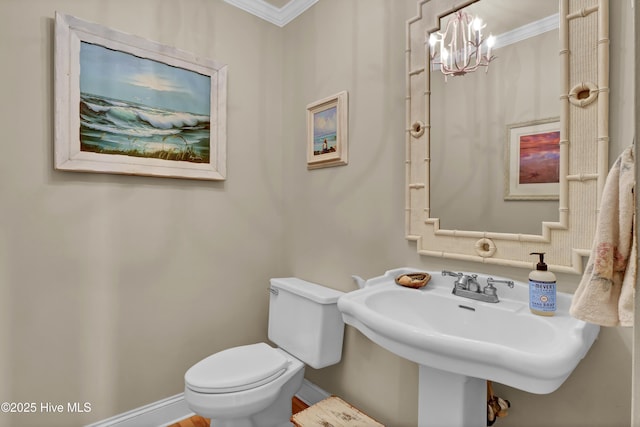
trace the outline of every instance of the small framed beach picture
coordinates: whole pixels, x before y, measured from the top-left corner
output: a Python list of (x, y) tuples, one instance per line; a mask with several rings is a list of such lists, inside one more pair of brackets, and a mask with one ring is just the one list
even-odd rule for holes
[(560, 123), (558, 118), (552, 118), (524, 123), (513, 124), (507, 126), (505, 163), (506, 163), (504, 200), (559, 200), (560, 134)]
[(227, 68), (224, 64), (129, 34), (123, 33), (61, 13), (55, 13), (55, 127), (54, 148), (55, 168), (60, 170), (210, 180), (226, 180), (226, 134)]
[(348, 92), (343, 91), (337, 94), (312, 103), (307, 106), (307, 169), (313, 169), (348, 164)]

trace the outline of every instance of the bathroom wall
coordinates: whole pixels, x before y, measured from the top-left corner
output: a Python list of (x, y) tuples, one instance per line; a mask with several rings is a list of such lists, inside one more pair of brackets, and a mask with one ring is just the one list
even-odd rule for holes
[[(282, 178), (282, 29), (217, 0), (0, 0), (0, 53), (3, 59), (0, 83), (0, 125), (3, 147), (0, 163), (0, 401), (49, 403), (90, 402), (90, 414), (0, 414), (1, 426), (80, 426), (183, 392), (184, 371), (201, 358), (227, 347), (266, 339), (268, 279), (283, 273)], [(228, 179), (221, 183), (170, 179), (53, 171), (53, 17), (56, 10), (227, 63), (229, 67), (228, 92)]]
[[(431, 270), (448, 269), (491, 273), (526, 280), (528, 270), (488, 266), (482, 264), (422, 257), (415, 253), (415, 244), (404, 240), (404, 160), (405, 20), (416, 16), (416, 0), (323, 0), (284, 28), (285, 53), (284, 140), (287, 147), (284, 151), (287, 226), (286, 235), (286, 270), (294, 275), (346, 291), (356, 288), (349, 275), (376, 276), (393, 267), (408, 266)], [(496, 392), (513, 403), (509, 416), (499, 421), (500, 426), (629, 426), (631, 401), (632, 330), (620, 328), (604, 328), (590, 352), (560, 389), (549, 395), (534, 395), (496, 384)], [(318, 371), (307, 369), (307, 377), (324, 388), (343, 397), (387, 425), (403, 427), (415, 426), (417, 421), (417, 366), (393, 355), (374, 344), (353, 328), (347, 326), (343, 359), (339, 365)], [(633, 12), (629, 1), (611, 1), (611, 65), (610, 164), (630, 142), (634, 134), (634, 101), (630, 94), (634, 85)], [(349, 90), (349, 166), (307, 171), (305, 163), (305, 106), (311, 102), (342, 90)], [(580, 280), (577, 275), (558, 275), (561, 290), (573, 292)]]
[[(372, 277), (398, 265), (429, 269), (475, 270), (526, 279), (527, 271), (418, 257), (413, 243), (404, 240), (404, 22), (416, 14), (415, 0), (322, 0), (283, 30), (217, 0), (0, 0), (0, 52), (3, 58), (0, 115), (5, 147), (0, 166), (0, 401), (45, 402), (91, 402), (90, 414), (0, 414), (0, 426), (73, 426), (99, 420), (181, 392), (184, 370), (204, 356), (227, 347), (266, 339), (267, 279), (279, 275), (295, 275), (346, 291), (355, 289), (350, 274)], [(53, 17), (56, 10), (229, 63), (228, 150), (229, 180), (219, 183), (53, 171)], [(536, 396), (498, 385), (496, 390), (515, 404), (501, 426), (629, 426), (631, 375), (631, 331), (614, 328), (603, 330), (597, 343), (566, 384), (553, 395)], [(348, 326), (342, 363), (320, 371), (307, 369), (307, 378), (394, 427), (414, 426), (417, 418), (417, 367), (383, 350)], [(346, 89), (350, 97), (350, 161), (348, 166), (307, 171), (305, 109), (308, 103)], [(634, 118), (633, 89), (633, 21), (629, 2), (612, 1), (611, 162), (632, 139)], [(573, 291), (579, 278), (561, 274), (561, 289)]]

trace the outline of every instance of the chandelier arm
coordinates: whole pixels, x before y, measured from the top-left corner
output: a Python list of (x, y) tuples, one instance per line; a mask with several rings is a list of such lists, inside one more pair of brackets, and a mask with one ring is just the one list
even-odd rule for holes
[[(447, 24), (444, 32), (436, 32), (429, 35), (431, 65), (439, 66), (445, 78), (449, 75), (462, 75), (475, 71), (480, 67), (485, 67), (488, 72), (488, 65), (495, 57), (491, 55), (491, 49), (495, 38), (491, 35), (486, 41), (483, 37), (482, 31), (486, 26), (480, 18), (472, 16), (463, 11), (457, 11)], [(481, 52), (485, 40), (487, 48), (485, 53)]]

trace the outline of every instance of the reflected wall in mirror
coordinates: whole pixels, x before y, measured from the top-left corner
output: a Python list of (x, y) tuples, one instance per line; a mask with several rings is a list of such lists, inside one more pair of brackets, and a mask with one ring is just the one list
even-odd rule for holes
[[(427, 255), (530, 268), (534, 264), (528, 252), (546, 252), (551, 270), (578, 273), (583, 269), (582, 257), (588, 256), (594, 233), (600, 197), (608, 169), (608, 0), (561, 0), (554, 2), (531, 0), (535, 10), (529, 13), (522, 2), (491, 0), (418, 0), (418, 16), (408, 21), (406, 54), (407, 80), (406, 183), (406, 237), (417, 242), (417, 252)], [(558, 190), (554, 200), (510, 200), (514, 194), (505, 188), (510, 178), (506, 161), (512, 144), (510, 131), (555, 121), (559, 131)], [(429, 64), (429, 34), (440, 29), (447, 16), (463, 8), (482, 17), (487, 26), (484, 31), (497, 36), (494, 53), (498, 58), (490, 63), (486, 75), (483, 69), (467, 75), (445, 78)], [(576, 102), (572, 94), (581, 92), (588, 86), (591, 92), (588, 102)], [(510, 44), (500, 40), (503, 33), (528, 35)], [(539, 30), (555, 20), (554, 28)], [(482, 9), (492, 7), (501, 13)], [(416, 125), (425, 130), (416, 133)]]
[[(431, 164), (430, 183), (447, 183), (447, 185), (431, 185), (431, 214), (440, 219), (440, 227), (447, 229), (471, 230), (478, 229), (499, 232), (541, 234), (542, 221), (558, 221), (557, 188), (555, 200), (505, 200), (505, 187), (509, 186), (508, 162), (509, 128), (517, 124), (536, 123), (553, 117), (559, 122), (560, 108), (560, 69), (557, 0), (521, 0), (514, 8), (512, 0), (481, 0), (461, 9), (469, 15), (481, 17), (486, 26), (484, 32), (493, 34), (497, 40), (492, 52), (495, 58), (486, 69), (445, 79), (437, 66), (431, 66), (431, 157), (436, 160)], [(441, 32), (454, 14), (448, 14), (440, 19)], [(539, 181), (546, 178), (538, 173)], [(558, 183), (557, 173), (553, 178)]]

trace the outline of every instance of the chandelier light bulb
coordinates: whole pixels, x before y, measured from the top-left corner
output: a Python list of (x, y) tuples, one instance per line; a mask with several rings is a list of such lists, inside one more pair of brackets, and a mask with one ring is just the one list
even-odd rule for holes
[(473, 20), (473, 30), (477, 32), (481, 30), (483, 27), (483, 23), (481, 18), (477, 17), (476, 16)]

